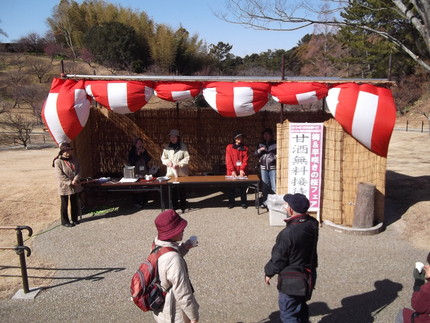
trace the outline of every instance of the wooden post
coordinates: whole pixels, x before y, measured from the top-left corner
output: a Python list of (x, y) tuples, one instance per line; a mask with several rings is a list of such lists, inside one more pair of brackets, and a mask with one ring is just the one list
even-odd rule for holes
[[(281, 79), (284, 80), (285, 78), (285, 57), (283, 53), (282, 57), (281, 70)], [(282, 124), (284, 120), (284, 104), (281, 104), (280, 119), (280, 123)]]
[(356, 203), (354, 211), (353, 225), (352, 226), (356, 228), (369, 228), (374, 226), (375, 199), (375, 191), (376, 187), (375, 184), (359, 182), (357, 189), (357, 194)]

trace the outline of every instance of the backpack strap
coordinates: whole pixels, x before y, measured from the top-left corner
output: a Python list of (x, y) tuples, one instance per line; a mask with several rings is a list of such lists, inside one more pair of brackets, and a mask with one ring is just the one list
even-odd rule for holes
[(155, 253), (157, 258), (157, 259), (166, 253), (169, 252), (173, 251), (174, 252), (178, 252), (175, 248), (171, 247), (165, 247), (157, 246), (156, 249), (152, 249), (154, 250), (150, 253)]
[(156, 245), (153, 241), (150, 254), (154, 253), (155, 254), (157, 259), (166, 253), (171, 251), (178, 252), (177, 249), (176, 249), (172, 247), (165, 247)]
[[(163, 255), (167, 253), (172, 251), (174, 252), (178, 252), (175, 248), (171, 247), (164, 247), (155, 245), (155, 244), (153, 241), (151, 254), (154, 253), (156, 258), (157, 265), (156, 276), (157, 281), (159, 281), (158, 261), (158, 259)], [(166, 290), (164, 291), (164, 295), (170, 290), (172, 286), (171, 286)]]

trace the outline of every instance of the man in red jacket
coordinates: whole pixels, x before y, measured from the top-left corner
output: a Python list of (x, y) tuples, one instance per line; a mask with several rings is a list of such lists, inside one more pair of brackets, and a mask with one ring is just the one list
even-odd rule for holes
[(411, 302), (412, 309), (404, 308), (399, 314), (396, 319), (396, 323), (430, 323), (430, 256), (430, 252), (427, 257), (427, 265), (422, 268), (421, 273), (416, 267), (413, 273), (415, 280)]

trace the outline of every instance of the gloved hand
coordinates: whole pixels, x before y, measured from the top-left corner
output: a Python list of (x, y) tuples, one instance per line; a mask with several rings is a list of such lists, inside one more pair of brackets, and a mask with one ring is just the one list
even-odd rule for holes
[(425, 282), (425, 270), (422, 270), (421, 273), (415, 268), (413, 271), (413, 276), (415, 280), (413, 288), (414, 291), (418, 291), (420, 288)]

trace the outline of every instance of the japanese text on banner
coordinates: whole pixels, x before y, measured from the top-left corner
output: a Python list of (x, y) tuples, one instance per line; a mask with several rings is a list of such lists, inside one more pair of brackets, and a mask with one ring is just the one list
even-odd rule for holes
[(318, 211), (320, 204), (321, 182), (321, 175), (323, 135), (323, 123), (290, 123), (289, 142), (288, 192), (292, 194), (299, 193), (306, 195), (310, 202), (310, 211)]

